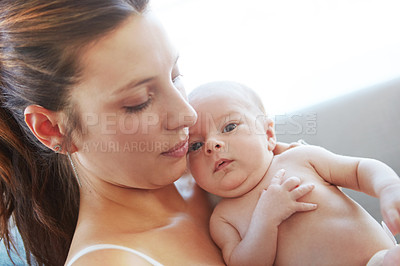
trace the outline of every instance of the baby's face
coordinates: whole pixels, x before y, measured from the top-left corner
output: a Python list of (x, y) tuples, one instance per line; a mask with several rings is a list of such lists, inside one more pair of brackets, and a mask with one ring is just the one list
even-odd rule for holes
[(259, 182), (266, 172), (273, 157), (272, 151), (275, 141), (271, 122), (261, 115), (253, 111), (237, 92), (218, 91), (208, 92), (203, 95), (197, 95), (190, 102), (198, 114), (198, 119), (195, 125), (189, 129), (189, 145), (188, 160), (190, 170), (196, 181), (202, 188), (211, 193), (224, 197), (236, 197), (247, 193)]

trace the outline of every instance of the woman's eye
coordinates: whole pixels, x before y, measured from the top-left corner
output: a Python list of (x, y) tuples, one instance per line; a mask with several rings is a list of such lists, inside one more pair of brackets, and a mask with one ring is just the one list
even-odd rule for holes
[(201, 142), (195, 142), (191, 144), (190, 144), (189, 148), (189, 152), (198, 150), (199, 149), (203, 146), (203, 143)]
[(126, 110), (127, 113), (136, 113), (145, 110), (151, 103), (152, 99), (150, 97), (147, 101), (141, 104), (134, 106), (126, 106), (122, 107)]
[(229, 132), (233, 130), (237, 127), (237, 124), (235, 123), (229, 123), (231, 124), (226, 125), (224, 129), (223, 128), (223, 133), (225, 133)]
[(175, 84), (179, 82), (182, 76), (183, 75), (179, 74), (178, 75), (173, 78), (172, 77), (172, 82)]

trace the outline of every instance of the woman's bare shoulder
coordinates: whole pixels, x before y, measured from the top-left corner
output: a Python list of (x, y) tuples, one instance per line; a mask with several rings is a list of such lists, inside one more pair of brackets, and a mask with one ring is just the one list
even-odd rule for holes
[(70, 266), (87, 266), (118, 265), (122, 265), (120, 266), (129, 265), (141, 265), (145, 266), (150, 265), (154, 265), (154, 262), (148, 261), (153, 259), (149, 258), (145, 258), (148, 256), (139, 253), (141, 252), (136, 253), (127, 250), (115, 248), (108, 248), (104, 249), (91, 250), (90, 252), (84, 254), (71, 264), (65, 264)]

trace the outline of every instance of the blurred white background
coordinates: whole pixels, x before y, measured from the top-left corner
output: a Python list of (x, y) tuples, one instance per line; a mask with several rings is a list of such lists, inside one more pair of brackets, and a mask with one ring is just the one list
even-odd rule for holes
[(180, 66), (188, 92), (195, 87), (203, 83), (216, 80), (233, 80), (244, 83), (257, 91), (261, 96), (270, 114), (282, 114), (347, 93), (400, 77), (400, 1), (392, 0), (240, 0), (151, 0), (152, 8), (164, 24), (171, 38), (180, 51)]

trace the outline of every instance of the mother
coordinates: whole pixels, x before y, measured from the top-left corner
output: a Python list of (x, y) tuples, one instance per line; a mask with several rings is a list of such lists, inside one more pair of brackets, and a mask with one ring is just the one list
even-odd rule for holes
[[(187, 130), (196, 120), (196, 114), (186, 100), (177, 63), (178, 55), (159, 23), (147, 9), (147, 0), (1, 0), (0, 5), (0, 85), (1, 89), (0, 132), (0, 194), (1, 235), (10, 248), (9, 220), (16, 224), (22, 236), (28, 254), (32, 253), (39, 264), (62, 265), (66, 261), (75, 265), (103, 265), (147, 264), (146, 255), (161, 263), (170, 265), (223, 264), (221, 254), (210, 238), (208, 231), (208, 220), (211, 208), (203, 191), (193, 185), (187, 197), (181, 197), (174, 183), (185, 171), (188, 134)], [(90, 245), (83, 255), (77, 260), (76, 255)]]

